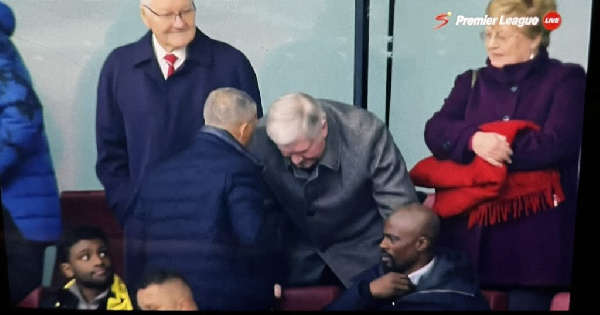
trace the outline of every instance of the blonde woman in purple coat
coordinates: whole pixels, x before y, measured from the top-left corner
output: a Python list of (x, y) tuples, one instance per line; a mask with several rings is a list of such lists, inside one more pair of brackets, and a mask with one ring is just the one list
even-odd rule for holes
[[(467, 226), (468, 216), (460, 215), (443, 220), (440, 243), (465, 251), (478, 269), (481, 284), (486, 287), (508, 291), (510, 309), (535, 309), (548, 310), (553, 293), (560, 290), (569, 290), (573, 253), (579, 158), (582, 130), (586, 71), (579, 65), (563, 63), (549, 57), (547, 49), (550, 43), (550, 31), (544, 28), (542, 20), (546, 13), (557, 10), (555, 0), (491, 0), (485, 13), (498, 22), (486, 27), (482, 34), (488, 56), (485, 66), (474, 72), (470, 70), (458, 75), (450, 94), (439, 111), (426, 122), (425, 140), (428, 147), (437, 159), (469, 164), (477, 155), (495, 166), (507, 165), (508, 172), (554, 169), (560, 172), (560, 182), (565, 195), (564, 201), (543, 211), (511, 213), (506, 221), (491, 226), (477, 225), (470, 230)], [(518, 134), (510, 144), (499, 134), (479, 131), (477, 127), (491, 121), (529, 120), (540, 126), (540, 130), (528, 130)], [(510, 17), (538, 17), (537, 25), (516, 26), (499, 23)]]

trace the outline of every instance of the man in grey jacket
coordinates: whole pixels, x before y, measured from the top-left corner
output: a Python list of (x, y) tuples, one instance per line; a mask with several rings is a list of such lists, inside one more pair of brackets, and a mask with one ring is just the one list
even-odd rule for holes
[(273, 194), (274, 199), (286, 214), (281, 230), (284, 246), (288, 251), (288, 281), (282, 285), (337, 285), (348, 287), (351, 283), (351, 278), (379, 261), (380, 257), (379, 244), (384, 221), (394, 210), (418, 200), (415, 189), (408, 175), (405, 162), (385, 124), (369, 112), (361, 108), (328, 100), (316, 99), (301, 93), (283, 95), (271, 105), (267, 116), (260, 121), (252, 140), (249, 149), (264, 164), (263, 175)]

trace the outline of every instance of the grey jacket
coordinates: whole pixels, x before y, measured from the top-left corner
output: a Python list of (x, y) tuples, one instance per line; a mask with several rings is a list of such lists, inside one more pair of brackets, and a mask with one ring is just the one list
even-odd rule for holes
[(249, 150), (264, 164), (263, 175), (276, 200), (282, 207), (292, 225), (283, 229), (286, 248), (289, 252), (290, 268), (289, 284), (310, 284), (316, 282), (326, 263), (347, 288), (351, 283), (351, 278), (378, 262), (380, 258), (379, 244), (384, 220), (396, 208), (418, 200), (415, 189), (409, 177), (405, 161), (384, 123), (371, 113), (361, 108), (328, 100), (318, 100), (326, 112), (328, 127), (325, 151), (317, 167), (307, 180), (299, 177), (289, 158), (284, 158), (266, 133), (265, 119), (261, 119), (253, 138)]

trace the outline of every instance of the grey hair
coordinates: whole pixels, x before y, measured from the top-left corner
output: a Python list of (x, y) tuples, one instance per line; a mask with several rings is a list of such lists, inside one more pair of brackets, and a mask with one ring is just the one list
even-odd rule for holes
[[(151, 5), (151, 1), (153, 0), (140, 0), (140, 6), (145, 6), (143, 5), (149, 6)], [(194, 0), (190, 0), (191, 3)]]
[(326, 118), (326, 114), (319, 102), (309, 95), (302, 93), (289, 93), (277, 99), (271, 106), (267, 115), (266, 130), (268, 135), (272, 141), (279, 145), (288, 145), (304, 137), (308, 140), (312, 140), (316, 138)]
[(227, 129), (231, 127), (236, 127), (256, 119), (257, 115), (257, 106), (255, 101), (246, 92), (230, 87), (224, 87), (212, 91), (209, 95), (205, 102), (203, 114), (206, 125)]

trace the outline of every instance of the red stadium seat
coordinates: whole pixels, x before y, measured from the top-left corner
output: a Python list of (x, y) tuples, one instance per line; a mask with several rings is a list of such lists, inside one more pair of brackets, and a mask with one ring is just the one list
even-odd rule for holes
[(282, 295), (277, 310), (292, 311), (316, 311), (320, 310), (325, 306), (341, 295), (343, 289), (336, 286), (310, 286), (306, 287), (291, 287), (283, 289)]
[(507, 310), (508, 308), (508, 299), (507, 295), (503, 292), (502, 291), (490, 290), (482, 290), (482, 292), (484, 296), (488, 302), (492, 311), (498, 311)]
[(556, 293), (552, 300), (550, 308), (551, 311), (567, 311), (569, 310), (570, 302), (570, 292), (558, 292), (560, 293)]
[(22, 301), (17, 304), (17, 307), (22, 308), (38, 308), (41, 300), (41, 297), (43, 289), (41, 285), (28, 294)]

